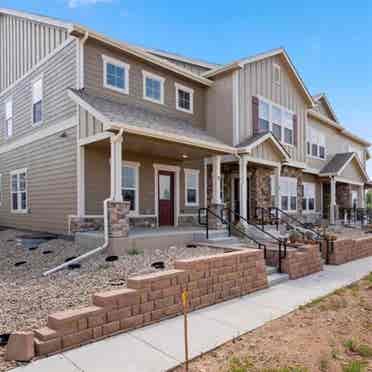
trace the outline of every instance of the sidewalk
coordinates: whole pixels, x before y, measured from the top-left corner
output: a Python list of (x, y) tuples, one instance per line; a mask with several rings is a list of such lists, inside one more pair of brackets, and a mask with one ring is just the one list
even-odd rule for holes
[[(372, 271), (372, 256), (339, 266), (325, 266), (324, 271), (301, 279), (286, 282), (259, 292), (247, 296), (222, 303), (189, 314), (189, 326), (190, 356), (193, 358), (216, 347), (233, 338), (261, 326), (267, 322), (282, 316), (292, 311), (301, 305), (360, 279)], [(183, 331), (183, 317), (176, 317), (159, 323), (88, 345), (14, 369), (13, 372), (119, 372), (163, 372), (182, 363), (184, 356)]]

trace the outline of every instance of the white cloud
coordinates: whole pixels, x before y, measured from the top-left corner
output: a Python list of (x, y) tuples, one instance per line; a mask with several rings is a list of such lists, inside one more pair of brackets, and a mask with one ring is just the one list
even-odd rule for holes
[(69, 8), (76, 8), (81, 6), (90, 5), (95, 5), (99, 3), (110, 3), (113, 1), (111, 0), (68, 0), (68, 4)]

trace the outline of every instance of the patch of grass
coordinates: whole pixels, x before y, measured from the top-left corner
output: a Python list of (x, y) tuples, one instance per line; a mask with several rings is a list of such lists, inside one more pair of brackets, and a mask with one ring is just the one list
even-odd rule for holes
[(300, 310), (308, 308), (312, 308), (318, 305), (328, 298), (331, 295), (326, 295), (328, 296), (323, 296), (315, 299), (308, 303), (304, 305), (300, 305), (299, 308)]
[(369, 276), (368, 274), (365, 279), (370, 283), (372, 283), (372, 272), (370, 274), (369, 272)]
[(248, 358), (246, 358), (240, 359), (236, 357), (232, 357), (229, 364), (228, 372), (249, 372), (253, 367), (253, 365)]
[(347, 286), (346, 288), (351, 291), (354, 296), (356, 296), (359, 292), (360, 286), (359, 288), (359, 284), (360, 283), (357, 282), (353, 283)]
[(339, 296), (333, 296), (328, 299), (328, 300), (321, 303), (320, 306), (320, 310), (325, 311), (337, 311), (343, 308), (346, 308), (348, 303), (347, 302), (346, 298)]
[(260, 372), (308, 372), (308, 370), (307, 368), (299, 367), (285, 367), (281, 368), (265, 369), (260, 370)]
[(349, 339), (344, 342), (344, 344), (345, 348), (349, 351), (355, 353), (357, 349), (357, 342), (356, 344), (355, 340)]
[(364, 344), (359, 344), (354, 340), (349, 339), (344, 342), (344, 345), (349, 351), (357, 354), (364, 358), (372, 358), (372, 347), (368, 345)]
[(328, 371), (329, 367), (329, 363), (328, 359), (324, 358), (320, 360), (319, 367), (320, 371), (324, 372)]
[(343, 372), (364, 372), (366, 369), (366, 365), (364, 362), (358, 361), (352, 361), (345, 365), (343, 367)]
[(143, 252), (140, 250), (136, 248), (129, 248), (131, 249), (127, 250), (127, 254), (131, 256), (138, 255), (142, 254)]

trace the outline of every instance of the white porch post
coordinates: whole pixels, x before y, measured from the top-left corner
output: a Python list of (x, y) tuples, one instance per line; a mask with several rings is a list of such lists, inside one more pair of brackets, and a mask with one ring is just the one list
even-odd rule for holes
[(247, 207), (247, 166), (248, 162), (247, 158), (243, 155), (240, 157), (239, 164), (239, 169), (240, 191), (240, 210), (239, 212), (241, 217), (247, 219), (248, 214)]
[(336, 219), (336, 196), (336, 181), (334, 177), (331, 177), (330, 182), (331, 188), (330, 186), (331, 192), (330, 211), (330, 224), (334, 224)]
[(281, 165), (279, 165), (279, 166), (275, 168), (275, 207), (280, 208), (280, 179), (281, 169)]
[(212, 175), (212, 181), (213, 189), (212, 191), (213, 195), (212, 200), (212, 204), (221, 204), (221, 188), (220, 184), (221, 174), (221, 156), (214, 156), (212, 159), (212, 164), (213, 168)]
[(78, 146), (77, 155), (77, 182), (78, 186), (77, 195), (77, 214), (80, 218), (81, 217), (85, 215), (85, 147), (83, 146)]
[(122, 197), (121, 186), (122, 158), (122, 143), (123, 139), (122, 135), (113, 135), (110, 137), (111, 151), (111, 199), (115, 201), (119, 201), (119, 202), (123, 201)]
[(360, 208), (365, 208), (365, 196), (364, 185), (361, 185), (359, 189), (359, 202)]

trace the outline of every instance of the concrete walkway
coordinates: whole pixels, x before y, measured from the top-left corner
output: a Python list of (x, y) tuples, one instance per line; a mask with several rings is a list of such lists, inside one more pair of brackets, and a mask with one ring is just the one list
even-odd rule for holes
[[(339, 266), (326, 266), (324, 271), (301, 279), (286, 282), (250, 295), (222, 303), (191, 313), (189, 317), (189, 332), (191, 357), (195, 357), (241, 334), (245, 333), (263, 325), (267, 322), (280, 317), (292, 311), (301, 305), (360, 279), (372, 271), (372, 257), (370, 257)], [(184, 357), (183, 334), (183, 317), (176, 317), (153, 325), (120, 335), (32, 363), (24, 367), (20, 367), (12, 371), (21, 372), (120, 372), (156, 372), (165, 371), (180, 364)]]

